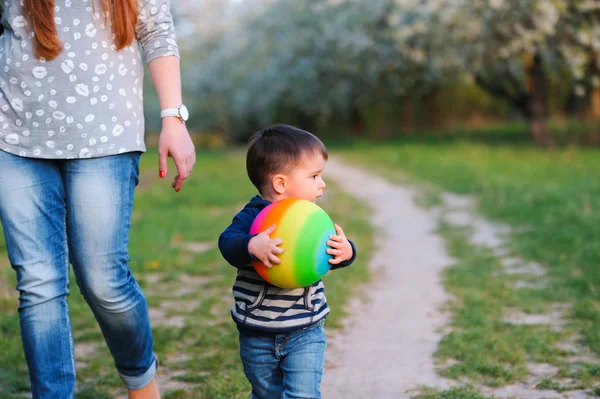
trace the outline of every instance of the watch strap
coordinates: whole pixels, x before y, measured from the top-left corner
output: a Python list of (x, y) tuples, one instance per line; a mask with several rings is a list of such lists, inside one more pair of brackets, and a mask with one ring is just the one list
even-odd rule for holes
[(179, 109), (177, 108), (166, 108), (168, 109), (163, 109), (160, 114), (161, 118), (172, 116), (179, 116)]

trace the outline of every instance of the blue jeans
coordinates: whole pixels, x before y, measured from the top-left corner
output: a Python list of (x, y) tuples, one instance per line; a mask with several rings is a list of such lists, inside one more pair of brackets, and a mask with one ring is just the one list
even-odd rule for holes
[(240, 354), (245, 374), (252, 387), (251, 399), (316, 399), (321, 398), (320, 386), (324, 368), (324, 356), (326, 345), (326, 337), (323, 326), (323, 320), (314, 326), (293, 332), (274, 335), (261, 334), (244, 330), (239, 333)]
[(17, 289), (19, 293), (19, 312), (22, 341), (30, 376), (33, 398), (56, 399), (73, 398), (75, 382), (75, 363), (73, 338), (67, 300), (69, 293), (69, 263), (72, 264), (77, 283), (82, 294), (98, 322), (122, 379), (129, 389), (140, 389), (154, 378), (156, 362), (146, 300), (129, 269), (128, 238), (134, 191), (138, 181), (140, 153), (128, 153), (100, 158), (63, 160), (24, 158), (0, 151), (0, 219), (3, 225), (10, 263), (17, 274)]

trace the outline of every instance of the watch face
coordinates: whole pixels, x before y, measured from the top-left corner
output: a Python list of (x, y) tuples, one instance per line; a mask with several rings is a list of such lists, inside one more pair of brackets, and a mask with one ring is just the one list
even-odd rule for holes
[(189, 117), (189, 112), (186, 106), (182, 104), (179, 108), (179, 112), (181, 117), (183, 120), (183, 121), (187, 121)]

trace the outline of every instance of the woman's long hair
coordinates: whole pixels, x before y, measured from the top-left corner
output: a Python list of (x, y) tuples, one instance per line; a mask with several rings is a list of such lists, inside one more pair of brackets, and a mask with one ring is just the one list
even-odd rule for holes
[[(52, 60), (62, 51), (63, 47), (58, 35), (57, 29), (54, 20), (54, 0), (24, 0), (23, 14), (27, 20), (30, 13), (34, 36), (34, 54), (38, 59), (43, 58), (47, 60)], [(109, 12), (112, 25), (112, 32), (115, 36), (114, 42), (118, 50), (130, 45), (135, 36), (135, 27), (137, 20), (137, 0), (101, 0), (102, 4), (103, 10)], [(105, 26), (106, 24), (106, 13), (105, 16)]]

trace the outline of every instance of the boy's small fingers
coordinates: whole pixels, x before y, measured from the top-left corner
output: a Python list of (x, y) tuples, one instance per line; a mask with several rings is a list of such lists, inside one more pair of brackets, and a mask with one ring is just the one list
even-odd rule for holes
[(273, 225), (272, 225), (263, 231), (265, 233), (268, 235), (269, 235), (275, 230), (276, 226), (274, 223)]
[(270, 256), (269, 254), (269, 261), (270, 261), (272, 265), (276, 265), (281, 263), (280, 259), (275, 255), (271, 254)]

